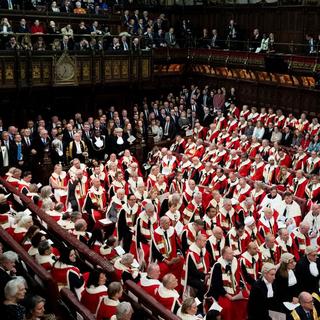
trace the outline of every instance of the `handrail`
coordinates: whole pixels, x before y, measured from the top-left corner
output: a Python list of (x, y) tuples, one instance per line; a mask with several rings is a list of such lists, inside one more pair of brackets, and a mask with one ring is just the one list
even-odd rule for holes
[(28, 209), (33, 212), (50, 227), (51, 230), (70, 245), (75, 248), (92, 264), (100, 266), (103, 270), (107, 272), (109, 276), (113, 279), (115, 277), (114, 268), (112, 264), (107, 260), (102, 258), (96, 253), (88, 248), (88, 246), (78, 240), (61, 227), (49, 216), (41, 209), (36, 205), (28, 198), (17, 190), (1, 177), (0, 178), (0, 183), (10, 192), (18, 196)]
[(9, 245), (12, 250), (17, 253), (23, 262), (42, 280), (45, 286), (48, 296), (49, 300), (51, 304), (55, 305), (59, 296), (59, 292), (58, 287), (56, 283), (52, 277), (50, 273), (49, 273), (43, 268), (35, 262), (19, 243), (16, 242), (13, 237), (9, 234), (0, 226), (0, 237), (5, 243)]
[(63, 288), (62, 290), (61, 288), (60, 294), (63, 302), (65, 298), (66, 299), (68, 304), (67, 307), (71, 306), (73, 310), (74, 310), (82, 316), (84, 320), (94, 320), (97, 318), (82, 304), (81, 304), (77, 298), (71, 290), (67, 288)]
[(179, 320), (180, 318), (178, 317), (169, 310), (159, 303), (156, 299), (151, 296), (147, 294), (145, 290), (138, 286), (132, 281), (128, 279), (125, 283), (125, 286), (127, 290), (128, 291), (138, 298), (139, 302), (139, 304), (142, 304), (146, 309), (150, 310), (154, 315), (154, 312), (157, 316), (167, 320)]

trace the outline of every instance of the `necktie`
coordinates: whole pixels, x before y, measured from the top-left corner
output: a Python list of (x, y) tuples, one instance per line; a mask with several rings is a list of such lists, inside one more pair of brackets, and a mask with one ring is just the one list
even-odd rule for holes
[(312, 318), (311, 313), (310, 312), (306, 312), (306, 318), (311, 320)]
[(271, 248), (269, 249), (270, 253), (270, 258), (271, 258), (273, 262), (275, 262), (274, 255), (274, 253), (272, 249)]
[(30, 146), (30, 141), (29, 137), (27, 137), (26, 142), (27, 142), (27, 146)]
[(21, 143), (18, 143), (17, 146), (17, 160), (20, 161), (22, 160), (22, 154)]
[(273, 227), (270, 220), (269, 221), (269, 225), (271, 233), (273, 233)]
[(148, 229), (151, 230), (151, 221), (152, 220), (148, 219)]
[(164, 234), (164, 236), (165, 238), (167, 251), (169, 251), (169, 241), (167, 232), (165, 229)]

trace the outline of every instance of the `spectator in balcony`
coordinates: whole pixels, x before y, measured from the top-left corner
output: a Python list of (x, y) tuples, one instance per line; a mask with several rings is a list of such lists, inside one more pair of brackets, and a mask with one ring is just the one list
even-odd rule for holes
[(62, 35), (67, 36), (73, 38), (73, 34), (74, 34), (73, 30), (71, 26), (71, 24), (69, 24), (67, 25), (61, 29), (61, 31)]
[(51, 20), (49, 23), (49, 25), (47, 29), (47, 33), (50, 34), (60, 34), (60, 32), (58, 28), (56, 26), (55, 22)]
[(308, 34), (307, 33), (305, 37), (307, 42), (307, 46), (306, 53), (308, 54), (312, 54), (316, 53), (316, 44), (312, 35)]
[(231, 19), (228, 26), (227, 31), (227, 47), (232, 50), (235, 50), (239, 48), (239, 44), (238, 42), (240, 38), (240, 36), (238, 28), (236, 22), (232, 19)]
[(275, 34), (271, 33), (269, 35), (269, 52), (275, 52), (275, 42), (274, 35)]
[(201, 48), (210, 48), (210, 38), (208, 33), (208, 29), (204, 28), (202, 32), (202, 35), (200, 39), (199, 38), (198, 47)]
[(19, 303), (25, 298), (26, 288), (26, 283), (24, 278), (19, 277), (9, 281), (5, 287), (4, 291), (5, 299), (1, 307), (0, 306), (1, 314), (1, 319), (6, 320), (25, 320), (25, 311), (26, 313), (25, 307)]
[(121, 18), (122, 25), (126, 27), (129, 27), (130, 16), (129, 15), (129, 10), (125, 10), (123, 16)]
[(134, 52), (138, 52), (140, 49), (140, 43), (139, 38), (135, 37), (132, 41), (132, 51)]
[[(54, 51), (60, 51), (61, 49), (60, 39), (56, 39), (58, 38), (54, 39), (51, 46), (53, 52)], [(57, 144), (56, 143), (53, 147), (55, 151), (57, 147)]]
[(165, 35), (165, 40), (167, 44), (168, 47), (173, 48), (177, 48), (178, 46), (176, 41), (176, 37), (174, 33), (174, 28), (170, 28), (168, 32)]
[(66, 13), (70, 13), (72, 12), (72, 8), (71, 1), (69, 0), (64, 0), (61, 6), (60, 11), (61, 12)]
[(17, 1), (11, 0), (1, 0), (0, 3), (1, 10), (2, 9), (13, 10), (14, 8), (15, 2)]
[(250, 43), (250, 48), (249, 48), (251, 52), (256, 52), (257, 48), (259, 48), (260, 47), (262, 38), (260, 34), (259, 29), (255, 28), (253, 31), (252, 38), (251, 36)]
[(137, 25), (136, 23), (135, 32), (136, 33), (140, 32), (138, 31), (141, 30), (143, 34), (146, 30), (146, 28), (143, 22), (143, 21), (142, 17), (141, 20), (140, 18)]
[(112, 43), (109, 48), (110, 51), (120, 51), (121, 49), (121, 48), (120, 44), (119, 39), (118, 37), (114, 37)]
[(158, 32), (154, 34), (154, 41), (155, 47), (160, 48), (167, 47), (167, 43), (165, 39), (165, 36), (162, 29), (158, 29)]
[(79, 43), (76, 43), (75, 46), (75, 50), (81, 51), (85, 51), (89, 50), (89, 42), (84, 38), (82, 38)]
[(39, 37), (35, 44), (34, 45), (34, 50), (37, 51), (45, 51), (46, 49), (46, 45), (44, 41), (43, 37)]
[(63, 50), (68, 51), (73, 50), (73, 40), (69, 37), (66, 35), (64, 36), (63, 37), (61, 43), (61, 50)]
[(139, 18), (139, 11), (137, 8), (134, 12), (134, 16), (133, 14), (132, 18), (135, 22), (135, 24), (137, 24), (139, 20), (140, 16)]
[(13, 50), (20, 50), (21, 48), (21, 47), (17, 42), (15, 37), (13, 35), (6, 44), (5, 49), (8, 50), (12, 51)]
[(212, 31), (212, 35), (210, 41), (210, 48), (215, 48), (222, 47), (222, 43), (220, 38), (219, 40), (217, 29), (213, 29)]
[(57, 6), (57, 2), (55, 1), (54, 0), (51, 4), (49, 11), (56, 13), (60, 13), (60, 8)]
[(92, 51), (102, 51), (103, 49), (103, 44), (101, 39), (91, 38), (90, 42), (89, 43), (89, 47), (90, 47)]
[(89, 28), (86, 26), (84, 21), (81, 21), (78, 26), (77, 30), (77, 34), (82, 35), (89, 34), (90, 32)]
[(76, 14), (84, 14), (88, 13), (85, 11), (87, 10), (81, 7), (81, 2), (79, 1), (78, 0), (75, 4), (75, 8), (73, 9), (73, 13)]
[(42, 24), (40, 24), (40, 22), (38, 19), (34, 21), (34, 23), (31, 28), (31, 33), (34, 34), (43, 34), (45, 33), (44, 28)]
[(128, 25), (128, 30), (127, 28), (128, 33), (132, 35), (136, 34), (136, 30), (134, 22), (134, 19), (130, 19)]
[(92, 24), (92, 25), (90, 29), (91, 36), (92, 35), (102, 35), (102, 32), (99, 27), (98, 21), (94, 21)]
[(127, 37), (124, 35), (122, 35), (121, 38), (120, 43), (120, 47), (122, 51), (129, 51), (130, 47), (129, 49), (129, 45), (127, 41)]
[(9, 19), (5, 17), (4, 19), (3, 17), (0, 23), (0, 34), (5, 35), (6, 35), (13, 32), (12, 28), (8, 20)]
[(154, 40), (153, 31), (152, 33), (152, 28), (150, 27), (148, 27), (146, 32), (144, 34), (144, 46), (145, 48), (150, 50), (151, 49), (155, 47)]
[(18, 33), (29, 33), (30, 31), (26, 23), (26, 21), (23, 17), (20, 21), (19, 26), (16, 31)]
[(257, 53), (262, 52), (260, 53), (265, 53), (269, 51), (269, 39), (265, 33), (264, 33), (262, 37), (262, 38), (261, 42), (260, 47), (259, 46), (256, 50)]

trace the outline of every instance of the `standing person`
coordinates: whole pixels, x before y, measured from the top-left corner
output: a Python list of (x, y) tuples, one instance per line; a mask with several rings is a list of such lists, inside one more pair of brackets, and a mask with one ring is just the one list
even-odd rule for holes
[(252, 286), (248, 302), (248, 320), (271, 320), (271, 317), (269, 315), (269, 311), (271, 307), (275, 305), (274, 292), (274, 287), (273, 283), (275, 279), (276, 271), (276, 266), (268, 262), (263, 265), (262, 270), (262, 277), (253, 284), (255, 285)]

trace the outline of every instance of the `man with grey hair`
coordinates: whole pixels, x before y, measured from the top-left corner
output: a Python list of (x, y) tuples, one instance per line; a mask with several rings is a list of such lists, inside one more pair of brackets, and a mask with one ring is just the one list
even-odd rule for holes
[(131, 280), (137, 283), (140, 279), (140, 275), (139, 271), (138, 266), (134, 265), (137, 263), (134, 258), (134, 255), (130, 253), (126, 253), (116, 260), (114, 264), (115, 271), (118, 277), (122, 279), (124, 283), (128, 280)]
[(136, 244), (138, 255), (140, 265), (148, 263), (150, 255), (151, 243), (154, 232), (158, 226), (158, 218), (154, 206), (152, 202), (148, 202), (145, 206), (145, 210), (141, 212), (137, 219), (136, 224)]
[(160, 225), (154, 232), (152, 242), (152, 260), (157, 261), (159, 265), (161, 272), (161, 278), (170, 271), (178, 278), (182, 274), (183, 260), (180, 254), (181, 252), (179, 244), (179, 240), (176, 231), (173, 226), (170, 225), (170, 219), (167, 215), (160, 218)]
[(192, 200), (186, 207), (183, 212), (183, 221), (185, 225), (189, 223), (198, 219), (202, 219), (202, 218), (204, 214), (202, 206), (202, 194), (199, 192), (195, 192)]
[(148, 266), (146, 276), (141, 276), (140, 282), (137, 284), (142, 288), (149, 294), (153, 297), (155, 297), (155, 295), (161, 283), (159, 280), (160, 272), (160, 268), (158, 264), (156, 263), (150, 263)]
[(133, 309), (130, 303), (125, 301), (122, 301), (117, 307), (117, 311), (115, 315), (110, 319), (115, 320), (130, 320), (132, 316), (133, 312)]
[(297, 280), (299, 285), (300, 291), (306, 291), (310, 293), (319, 292), (320, 268), (320, 261), (318, 257), (318, 246), (308, 245), (305, 250), (305, 254), (298, 262), (296, 266), (295, 272)]
[(313, 298), (313, 294), (312, 296), (309, 292), (304, 291), (300, 293), (298, 297), (300, 305), (295, 308), (291, 313), (291, 315), (287, 318), (290, 320), (296, 320), (305, 319), (314, 320), (319, 319), (318, 317), (320, 313), (320, 308), (319, 301)]
[(7, 251), (0, 255), (0, 301), (3, 301), (4, 295), (4, 289), (6, 285), (9, 281), (13, 279), (13, 278), (16, 274), (15, 264), (18, 260), (18, 256), (15, 252), (11, 251)]
[(274, 299), (274, 283), (276, 272), (276, 266), (268, 262), (263, 265), (261, 272), (262, 272), (262, 277), (256, 281), (253, 285), (251, 289), (249, 298), (248, 303), (248, 320), (258, 320), (256, 319), (266, 320), (270, 319), (269, 314), (269, 310), (272, 310), (276, 302)]

